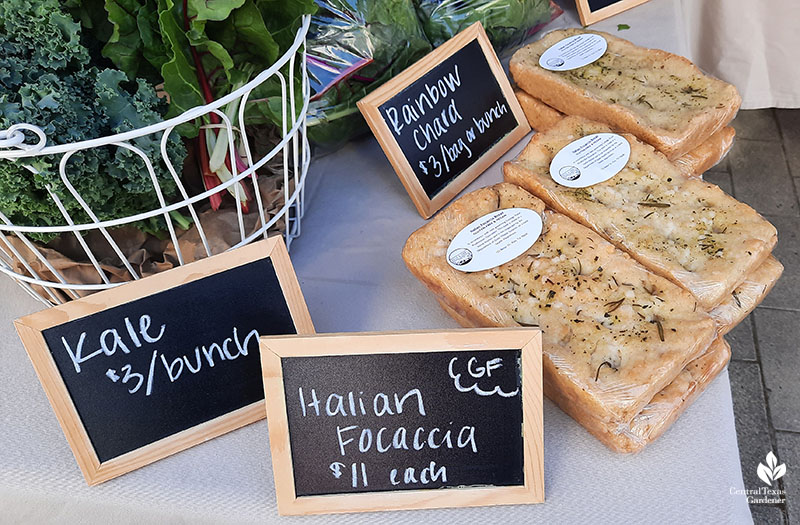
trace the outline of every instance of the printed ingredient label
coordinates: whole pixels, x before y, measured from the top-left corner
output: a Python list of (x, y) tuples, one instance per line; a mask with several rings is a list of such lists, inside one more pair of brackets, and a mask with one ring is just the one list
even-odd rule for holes
[(582, 67), (595, 61), (605, 53), (608, 45), (606, 40), (601, 35), (590, 33), (573, 36), (563, 39), (546, 50), (539, 59), (539, 64), (542, 68), (552, 71), (566, 71)]
[(454, 238), (448, 248), (446, 258), (451, 267), (464, 272), (474, 272), (486, 270), (501, 265), (514, 259), (524, 253), (536, 242), (542, 231), (542, 220), (539, 214), (533, 210), (522, 208), (509, 208), (492, 212), (477, 219), (461, 230)]
[(630, 157), (631, 150), (629, 142), (622, 136), (612, 133), (599, 133), (583, 137), (567, 145), (556, 154), (550, 165), (550, 174), (554, 181), (563, 186), (574, 188), (584, 188), (607, 180), (619, 173), (626, 165)]

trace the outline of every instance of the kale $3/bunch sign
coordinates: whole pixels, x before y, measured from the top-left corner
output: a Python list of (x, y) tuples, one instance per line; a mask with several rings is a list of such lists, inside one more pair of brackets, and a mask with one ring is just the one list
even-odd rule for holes
[(313, 326), (281, 237), (275, 237), (33, 314), (14, 323), (88, 484), (100, 483), (264, 417), (263, 390), (258, 352), (258, 336), (272, 334), (313, 333)]

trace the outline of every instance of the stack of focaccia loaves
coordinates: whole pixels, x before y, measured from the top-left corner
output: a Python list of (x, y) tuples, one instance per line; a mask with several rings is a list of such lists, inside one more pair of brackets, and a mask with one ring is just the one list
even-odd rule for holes
[[(538, 68), (538, 57), (551, 45), (577, 31), (554, 32), (517, 52), (510, 65), (524, 105), (539, 108), (544, 124), (517, 158), (503, 167), (506, 182), (466, 194), (409, 237), (402, 254), (409, 269), (435, 294), (442, 307), (465, 327), (539, 326), (543, 332), (543, 366), (545, 394), (613, 451), (636, 452), (660, 436), (726, 366), (731, 352), (722, 336), (744, 319), (769, 292), (784, 268), (770, 254), (777, 240), (776, 229), (752, 209), (699, 178), (702, 168), (721, 149), (707, 146), (717, 139), (730, 145), (732, 135), (726, 126), (738, 108), (739, 98), (734, 87), (704, 75), (685, 59), (660, 51), (646, 50), (606, 34), (609, 50), (595, 63), (572, 71), (554, 72)], [(537, 212), (543, 220), (542, 234), (525, 253), (489, 270), (461, 272), (447, 262), (447, 250), (456, 235), (469, 224), (493, 211), (519, 207)], [(550, 164), (561, 149), (583, 136), (618, 131), (630, 145), (630, 156), (624, 168), (607, 180), (580, 189), (560, 185), (550, 176)], [(624, 79), (646, 77), (642, 93)], [(620, 90), (613, 90), (605, 76), (618, 79)], [(653, 99), (642, 108), (641, 95)]]
[[(567, 29), (550, 32), (538, 41), (519, 50), (512, 59), (510, 69), (517, 85), (516, 94), (532, 128), (543, 132), (567, 115), (576, 115), (607, 124), (612, 128), (630, 133), (662, 152), (688, 175), (700, 176), (723, 158), (732, 146), (735, 132), (729, 125), (742, 101), (734, 86), (704, 74), (685, 58), (663, 51), (639, 47), (626, 40), (605, 33), (578, 29)], [(609, 46), (606, 53), (597, 60), (583, 67), (567, 71), (549, 71), (539, 66), (538, 60), (546, 50), (563, 39), (582, 34), (597, 34), (603, 36)]]

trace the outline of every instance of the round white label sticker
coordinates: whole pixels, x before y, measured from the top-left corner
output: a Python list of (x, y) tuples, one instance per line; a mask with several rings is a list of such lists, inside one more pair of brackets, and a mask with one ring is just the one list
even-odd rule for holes
[(464, 272), (474, 272), (486, 270), (503, 264), (514, 259), (527, 251), (539, 237), (542, 231), (542, 219), (536, 211), (524, 208), (509, 208), (492, 212), (477, 219), (465, 227), (454, 237), (447, 250), (447, 260), (451, 267)]
[(592, 33), (586, 33), (565, 38), (547, 49), (540, 57), (539, 64), (542, 68), (553, 71), (565, 71), (575, 69), (591, 63), (598, 59), (606, 52), (608, 44), (603, 36)]
[(622, 170), (629, 160), (631, 151), (629, 142), (622, 136), (612, 133), (599, 133), (582, 137), (562, 148), (555, 156), (550, 165), (550, 174), (554, 181), (563, 186), (574, 188), (584, 188), (610, 179)]

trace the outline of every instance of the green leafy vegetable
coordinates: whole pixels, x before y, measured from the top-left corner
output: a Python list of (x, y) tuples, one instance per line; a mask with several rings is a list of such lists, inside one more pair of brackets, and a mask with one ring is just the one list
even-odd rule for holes
[(326, 149), (334, 149), (355, 136), (365, 132), (367, 127), (356, 106), (357, 101), (405, 69), (428, 52), (476, 21), (481, 21), (496, 49), (500, 50), (521, 42), (542, 24), (551, 20), (560, 10), (551, 6), (550, 0), (318, 0), (321, 9), (313, 17), (307, 45), (309, 74), (313, 96), (309, 112), (308, 133), (313, 142)]
[(619, 31), (631, 29), (629, 28), (631, 27), (627, 24), (618, 24), (617, 26), (617, 30)]
[[(170, 108), (168, 113), (169, 117), (177, 116), (193, 107), (205, 104), (205, 100), (192, 59), (189, 43), (184, 31), (180, 13), (176, 12), (173, 0), (158, 0), (159, 6), (158, 19), (166, 56), (161, 69), (161, 75), (163, 79), (165, 91), (170, 94)], [(180, 130), (186, 135), (196, 135), (197, 127), (184, 127)], [(114, 56), (110, 56), (113, 61), (117, 62)]]
[[(303, 16), (317, 10), (313, 0), (105, 0), (104, 6), (112, 28), (103, 47), (103, 54), (131, 78), (143, 77), (162, 84), (169, 97), (168, 117), (175, 117), (194, 107), (208, 104), (242, 87), (263, 70), (267, 69), (291, 46)], [(197, 140), (203, 183), (208, 190), (231, 178), (234, 169), (245, 166), (239, 154), (231, 155), (226, 146), (228, 142), (227, 132), (216, 127), (221, 121), (219, 115), (210, 114), (177, 127), (180, 134)], [(279, 77), (271, 77), (253, 90), (245, 114), (247, 124), (282, 123), (281, 98), (282, 92)], [(243, 211), (248, 211), (248, 188), (240, 182), (228, 188), (229, 192), (241, 199)], [(73, 7), (84, 24), (88, 18), (94, 27), (98, 25), (78, 7)], [(222, 195), (215, 194), (209, 198), (215, 210), (221, 205)], [(295, 93), (301, 93), (300, 76), (295, 75)], [(238, 107), (223, 109), (230, 119)], [(200, 131), (204, 124), (213, 128)], [(102, 32), (96, 31), (95, 35), (100, 39)], [(82, 0), (91, 3), (99, 0)], [(74, 4), (81, 0), (69, 0)]]
[[(105, 0), (105, 9), (113, 29), (102, 53), (131, 78), (143, 77), (158, 83), (163, 82), (165, 91), (170, 95), (169, 117), (176, 116), (195, 106), (206, 104), (231, 92), (271, 65), (292, 44), (303, 15), (313, 13), (317, 7), (311, 0)], [(268, 102), (247, 109), (252, 122), (262, 122), (266, 119), (279, 123), (281, 115), (275, 113)], [(278, 79), (270, 79), (271, 85), (263, 86), (254, 93), (253, 99), (274, 97), (281, 92)], [(183, 135), (192, 137), (197, 135), (200, 122), (178, 128)]]
[[(57, 0), (0, 2), (0, 130), (18, 123), (29, 123), (41, 127), (47, 135), (49, 145), (87, 140), (139, 128), (160, 120), (165, 109), (152, 87), (142, 80), (130, 84), (122, 71), (89, 67), (89, 53), (80, 43), (81, 29), (61, 8)], [(70, 157), (66, 170), (69, 180), (100, 220), (119, 218), (150, 210), (159, 206), (150, 175), (142, 158), (130, 150), (110, 146), (83, 150)], [(58, 169), (59, 157), (40, 156), (16, 161), (0, 160), (0, 209), (13, 223), (37, 226), (64, 225), (66, 221), (49, 195), (48, 188), (58, 197), (76, 222), (88, 221), (89, 217), (61, 180)], [(160, 135), (134, 139), (133, 144), (153, 160), (160, 158)], [(166, 199), (172, 197), (176, 189), (174, 181), (161, 163), (153, 167)], [(185, 149), (175, 136), (166, 143), (169, 157), (179, 170), (185, 156)], [(146, 231), (156, 232), (164, 228), (163, 219), (154, 218), (136, 225)], [(47, 241), (55, 235), (30, 235), (36, 240)], [(31, 173), (23, 164), (32, 166), (38, 173)]]

